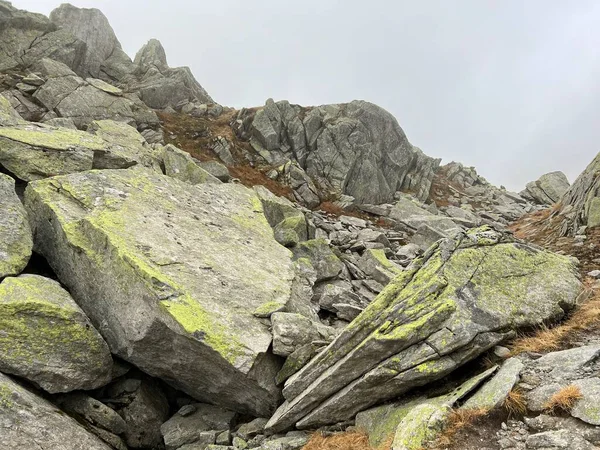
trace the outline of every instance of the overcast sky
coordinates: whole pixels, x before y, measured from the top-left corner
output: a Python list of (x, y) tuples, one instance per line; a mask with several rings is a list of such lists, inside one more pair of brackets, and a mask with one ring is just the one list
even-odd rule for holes
[[(234, 107), (262, 105), (268, 97), (305, 105), (346, 102), (357, 98), (373, 102), (393, 113), (413, 144), (429, 155), (472, 165), (491, 182), (517, 190), (546, 171), (562, 170), (572, 182), (600, 150), (600, 2), (593, 0), (301, 0), (214, 0), (210, 1), (74, 0), (75, 6), (99, 8), (106, 14), (125, 50), (131, 57), (151, 37), (163, 42), (170, 66), (189, 65), (196, 77), (218, 103)], [(60, 3), (52, 0), (12, 0), (15, 7), (47, 14)]]

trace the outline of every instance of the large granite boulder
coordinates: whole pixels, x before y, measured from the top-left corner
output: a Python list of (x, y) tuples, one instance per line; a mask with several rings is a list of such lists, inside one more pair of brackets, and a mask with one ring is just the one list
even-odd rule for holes
[(438, 242), (384, 289), (362, 314), (357, 318), (322, 352), (287, 382), (283, 391), (286, 401), (271, 419), (267, 427), (272, 433), (292, 427), (306, 428), (345, 420), (371, 405), (393, 398), (414, 388), (437, 380), (503, 340), (514, 335), (516, 329), (540, 325), (546, 320), (560, 318), (574, 304), (582, 286), (573, 260), (514, 241), (511, 237), (484, 226)]
[(28, 379), (50, 393), (65, 392), (81, 389), (96, 389), (110, 382), (112, 367), (112, 359), (107, 345), (80, 308), (58, 282), (36, 275), (22, 275), (4, 279), (0, 285), (0, 329), (2, 333), (0, 337), (0, 371)]
[(53, 405), (17, 383), (7, 376), (0, 374), (0, 428), (2, 435), (0, 442), (0, 450), (37, 450), (41, 449), (64, 450), (112, 450), (109, 446), (105, 444), (98, 438), (85, 430), (81, 425), (58, 409)]
[(569, 182), (564, 173), (559, 171), (555, 171), (542, 175), (538, 180), (528, 183), (525, 189), (519, 194), (523, 197), (535, 203), (543, 205), (551, 205), (558, 202), (568, 189), (570, 186)]
[(269, 98), (264, 107), (256, 112), (244, 109), (238, 116), (237, 132), (242, 137), (248, 138), (255, 149), (271, 164), (281, 164), (294, 159), (320, 187), (322, 197), (344, 194), (354, 197), (358, 203), (383, 203), (391, 200), (396, 191), (408, 190), (424, 201), (428, 197), (431, 181), (440, 161), (426, 156), (417, 148), (411, 145), (394, 117), (382, 108), (364, 101), (354, 101), (348, 104), (328, 105), (312, 108), (303, 108), (285, 101), (275, 102)]
[(0, 241), (0, 279), (10, 275), (17, 275), (26, 267), (31, 255), (33, 242), (30, 228), (25, 210), (15, 192), (15, 182), (11, 177), (0, 173), (0, 234), (3, 238)]
[(580, 226), (584, 226), (593, 227), (600, 226), (600, 177), (597, 176), (600, 169), (600, 152), (570, 187), (561, 200), (561, 207), (560, 214), (562, 218), (562, 222), (561, 235), (575, 235)]
[(275, 302), (286, 303), (290, 295), (293, 272), (290, 252), (275, 241), (258, 197), (249, 189), (233, 184), (204, 184), (192, 186), (175, 179), (141, 169), (86, 172), (29, 183), (24, 198), (36, 239), (35, 247), (47, 260), (109, 344), (113, 353), (198, 399), (257, 416), (269, 415), (277, 404), (279, 393), (273, 382), (281, 364), (268, 351), (272, 340), (267, 325), (252, 314), (261, 305)]

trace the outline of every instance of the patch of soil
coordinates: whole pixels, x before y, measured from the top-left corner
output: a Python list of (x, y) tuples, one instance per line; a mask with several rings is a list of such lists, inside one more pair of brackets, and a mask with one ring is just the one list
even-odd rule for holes
[(249, 162), (245, 155), (254, 154), (254, 151), (249, 143), (238, 138), (233, 131), (230, 124), (237, 113), (237, 110), (231, 110), (216, 118), (198, 118), (186, 114), (157, 112), (160, 119), (164, 134), (165, 144), (172, 144), (185, 151), (200, 161), (215, 161), (222, 162), (211, 148), (216, 137), (221, 136), (227, 139), (231, 144), (231, 152), (235, 162), (234, 166), (228, 166), (230, 174), (247, 187), (258, 185), (264, 186), (276, 195), (285, 197), (292, 200), (293, 196), (291, 188), (270, 178), (265, 174), (274, 167), (268, 165), (256, 166)]

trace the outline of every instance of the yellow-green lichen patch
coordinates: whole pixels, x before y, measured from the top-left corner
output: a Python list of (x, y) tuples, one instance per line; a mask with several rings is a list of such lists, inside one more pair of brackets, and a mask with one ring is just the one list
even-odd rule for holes
[(0, 137), (23, 143), (31, 146), (56, 150), (67, 150), (76, 147), (81, 147), (93, 150), (102, 150), (106, 148), (106, 143), (100, 138), (85, 132), (63, 128), (56, 128), (40, 125), (26, 125), (28, 126), (10, 127), (6, 127), (0, 128)]
[[(71, 389), (97, 387), (103, 376), (108, 378), (112, 362), (107, 345), (73, 301), (57, 282), (33, 275), (23, 275), (15, 278), (6, 278), (0, 285), (0, 369), (5, 372), (29, 378), (48, 390), (59, 389), (54, 386), (49, 388), (44, 384), (55, 379)], [(95, 381), (87, 380), (85, 374), (99, 378)]]

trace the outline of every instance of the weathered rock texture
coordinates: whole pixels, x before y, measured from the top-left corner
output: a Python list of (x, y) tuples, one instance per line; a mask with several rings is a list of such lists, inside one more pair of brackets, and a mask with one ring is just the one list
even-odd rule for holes
[(15, 181), (10, 177), (0, 173), (0, 236), (3, 236), (0, 240), (0, 279), (9, 275), (17, 275), (26, 267), (31, 255), (33, 242), (31, 232), (25, 210), (15, 192)]
[(598, 154), (571, 186), (561, 199), (561, 209), (560, 213), (563, 218), (561, 233), (563, 235), (575, 235), (580, 226), (586, 226), (593, 227), (600, 226), (600, 154)]
[[(147, 107), (160, 109), (170, 107), (180, 109), (188, 103), (200, 104), (215, 103), (195, 79), (188, 67), (170, 68), (167, 64), (164, 50), (158, 41), (152, 40), (140, 50), (134, 63), (125, 53), (107, 19), (102, 12), (96, 9), (79, 8), (68, 4), (63, 4), (53, 11), (48, 18), (42, 15), (18, 10), (8, 2), (0, 1), (0, 70), (33, 69), (44, 57), (64, 64), (75, 73), (66, 79), (55, 80), (45, 88), (47, 100), (54, 96), (61, 109), (51, 108), (63, 118), (79, 112), (79, 117), (88, 117), (93, 113), (97, 113), (92, 119), (115, 117), (132, 109), (135, 115), (144, 114), (150, 121), (138, 120), (138, 129), (155, 128), (159, 121)], [(31, 119), (44, 115), (29, 98), (37, 90), (26, 83), (21, 90), (12, 90), (10, 95), (13, 101), (20, 103), (20, 108), (31, 113)], [(61, 102), (66, 93), (55, 93), (60, 88), (69, 90), (70, 98)], [(110, 115), (101, 117), (102, 107)]]
[(48, 392), (66, 392), (81, 389), (96, 389), (110, 382), (112, 367), (112, 359), (107, 345), (83, 312), (58, 282), (35, 275), (22, 275), (18, 277), (6, 278), (0, 285), (0, 368), (2, 372), (20, 376), (34, 382)]
[(356, 319), (322, 352), (285, 384), (284, 395), (287, 400), (270, 420), (268, 428), (274, 432), (294, 426), (303, 428), (342, 421), (371, 405), (391, 398), (440, 378), (513, 334), (515, 329), (539, 324), (549, 319), (561, 317), (574, 304), (581, 287), (572, 259), (512, 241), (508, 236), (485, 227), (464, 233), (455, 238), (440, 241), (433, 246), (405, 272), (387, 286), (369, 307)]
[(291, 160), (296, 160), (318, 186), (322, 197), (346, 194), (355, 198), (358, 203), (382, 203), (391, 200), (395, 192), (401, 190), (410, 191), (423, 200), (427, 198), (433, 175), (440, 161), (426, 156), (417, 148), (411, 145), (394, 117), (382, 108), (364, 101), (354, 101), (347, 104), (329, 105), (313, 108), (303, 108), (285, 101), (275, 102), (269, 98), (264, 107), (256, 112), (252, 110), (242, 110), (238, 116), (238, 134), (243, 138), (249, 139), (254, 148), (270, 163), (279, 165)]
[(53, 405), (23, 387), (5, 375), (0, 374), (0, 429), (1, 435), (0, 450), (51, 450), (111, 450), (110, 447), (88, 432), (73, 419), (69, 417)]
[(48, 261), (110, 345), (112, 352), (152, 375), (159, 377), (196, 398), (259, 416), (267, 415), (275, 408), (279, 393), (273, 383), (279, 364), (267, 353), (272, 337), (265, 324), (251, 314), (263, 303), (288, 301), (292, 282), (291, 254), (274, 240), (272, 231), (263, 213), (262, 204), (254, 192), (238, 185), (205, 184), (194, 186), (141, 169), (88, 172), (34, 182), (28, 186), (25, 197), (35, 237), (35, 247)]
[(569, 189), (570, 185), (564, 173), (558, 171), (553, 172), (542, 175), (538, 180), (531, 182), (526, 185), (526, 189), (521, 192), (521, 196), (538, 204), (545, 205), (551, 205), (559, 201), (564, 194)]

